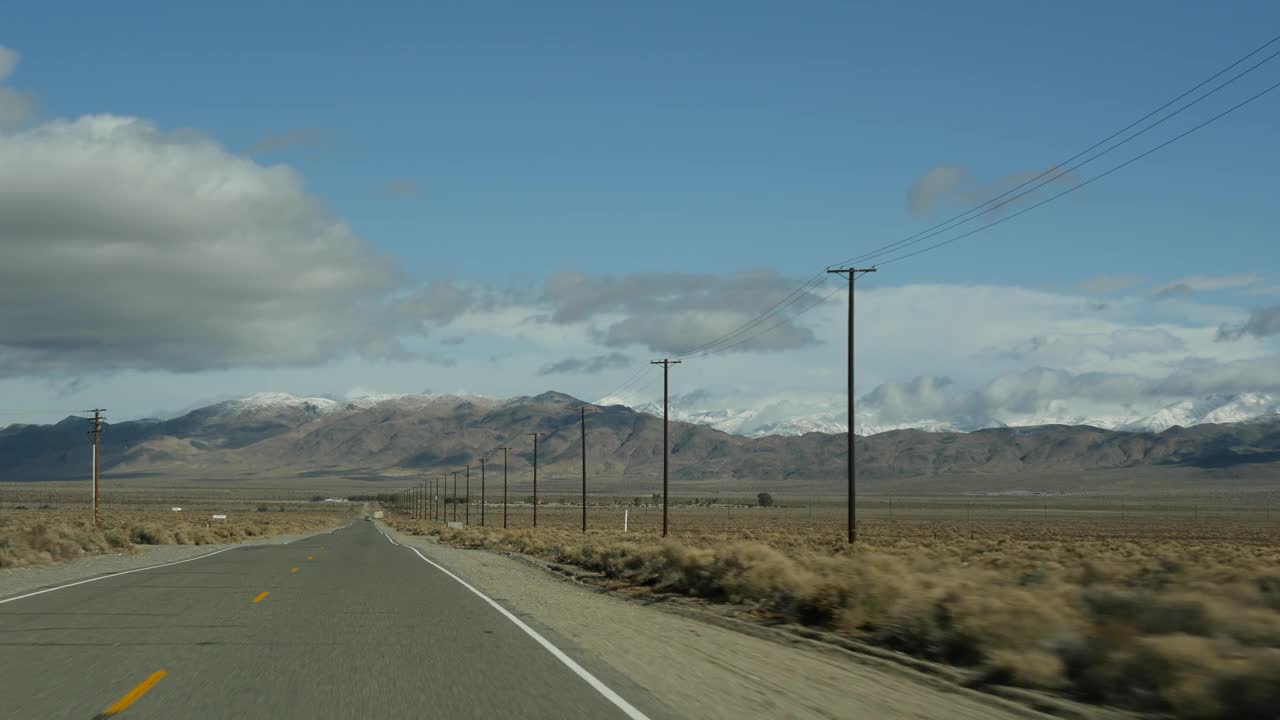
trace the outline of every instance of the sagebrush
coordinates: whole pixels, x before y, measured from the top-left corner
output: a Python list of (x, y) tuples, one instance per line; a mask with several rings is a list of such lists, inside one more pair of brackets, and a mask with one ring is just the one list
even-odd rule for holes
[(731, 605), (766, 622), (799, 623), (916, 656), (970, 669), (973, 682), (1017, 685), (1061, 693), (1083, 700), (1190, 719), (1274, 717), (1280, 702), (1280, 549), (1270, 542), (1126, 539), (1011, 539), (991, 530), (972, 538), (961, 528), (933, 527), (899, 531), (850, 548), (828, 534), (806, 537), (793, 531), (686, 532), (677, 540), (664, 540), (652, 533), (576, 532), (565, 529), (449, 529), (434, 522), (395, 520), (402, 531), (432, 535), (453, 545), (517, 552), (602, 573), (604, 584), (684, 595)]
[(0, 569), (48, 564), (100, 553), (134, 553), (136, 546), (170, 544), (193, 545), (233, 543), (256, 537), (306, 532), (331, 526), (345, 519), (333, 513), (282, 513), (212, 522), (170, 512), (139, 510), (116, 511), (103, 516), (100, 527), (95, 528), (84, 512), (57, 510), (7, 511), (0, 519)]

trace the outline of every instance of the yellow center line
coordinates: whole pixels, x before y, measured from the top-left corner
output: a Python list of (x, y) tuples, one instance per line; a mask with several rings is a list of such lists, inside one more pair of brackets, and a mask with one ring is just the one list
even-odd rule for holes
[(308, 556), (307, 559), (309, 561), (314, 560), (314, 556)]
[(143, 696), (156, 684), (167, 675), (167, 671), (161, 670), (155, 672), (115, 703), (98, 715), (95, 720), (112, 717), (128, 708)]
[(265, 591), (253, 598), (252, 603), (259, 603), (269, 595), (269, 592)]
[(295, 574), (298, 572), (298, 568), (296, 567), (291, 568), (291, 574)]

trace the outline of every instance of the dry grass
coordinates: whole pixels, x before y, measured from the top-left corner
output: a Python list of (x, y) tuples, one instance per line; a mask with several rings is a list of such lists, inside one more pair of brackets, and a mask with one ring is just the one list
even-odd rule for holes
[(783, 524), (759, 511), (749, 520), (722, 511), (680, 514), (678, 539), (663, 541), (646, 522), (638, 532), (570, 530), (574, 513), (548, 510), (538, 528), (452, 530), (431, 522), (394, 519), (399, 528), (462, 546), (518, 552), (603, 573), (606, 584), (727, 603), (766, 622), (800, 623), (905, 653), (970, 669), (973, 682), (1018, 685), (1056, 692), (1091, 702), (1191, 718), (1272, 718), (1280, 704), (1280, 549), (1274, 526), (1211, 524), (1191, 520), (1139, 526), (1086, 516), (1075, 522), (1043, 523), (1031, 518), (977, 524), (960, 519), (866, 524), (857, 548), (846, 547), (832, 518), (792, 517)]
[(103, 514), (101, 527), (95, 529), (84, 510), (38, 509), (6, 510), (0, 517), (0, 568), (24, 567), (65, 561), (92, 554), (136, 552), (136, 546), (170, 544), (193, 545), (235, 543), (249, 538), (307, 532), (332, 526), (350, 516), (337, 512), (297, 511), (231, 514), (228, 521), (207, 522), (208, 515), (196, 516), (152, 509), (130, 508), (115, 508)]

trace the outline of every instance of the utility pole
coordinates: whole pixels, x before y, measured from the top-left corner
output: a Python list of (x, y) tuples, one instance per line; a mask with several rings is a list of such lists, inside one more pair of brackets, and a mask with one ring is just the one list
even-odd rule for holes
[(581, 408), (581, 424), (582, 466), (582, 532), (585, 534), (587, 530), (587, 476), (586, 453), (585, 414), (588, 409), (594, 409), (584, 405)]
[(537, 528), (537, 514), (538, 504), (537, 481), (537, 457), (538, 437), (539, 433), (527, 433), (533, 436), (534, 445), (533, 462), (533, 527)]
[(469, 526), (469, 507), (470, 503), (469, 488), (469, 475), (470, 465), (468, 464), (465, 469), (465, 484), (464, 527)]
[(481, 500), (480, 507), (481, 519), (480, 523), (481, 527), (485, 527), (485, 468), (486, 458), (480, 458), (481, 472)]
[(669, 454), (668, 449), (669, 443), (668, 428), (669, 374), (670, 365), (681, 364), (680, 360), (663, 359), (659, 361), (651, 361), (651, 364), (662, 365), (664, 374), (663, 457), (663, 527), (662, 536), (666, 537), (668, 533), (669, 474)]
[(856, 466), (855, 440), (854, 379), (854, 290), (855, 275), (876, 272), (876, 267), (870, 268), (854, 268), (828, 269), (828, 273), (848, 274), (849, 289), (848, 300), (847, 375), (847, 421), (848, 425), (847, 438), (847, 520), (848, 544), (856, 542), (855, 508), (855, 488)]
[(96, 408), (85, 412), (93, 412), (95, 417), (91, 418), (92, 428), (89, 433), (92, 437), (93, 446), (92, 465), (92, 481), (93, 517), (94, 528), (99, 527), (99, 477), (100, 437), (102, 430), (102, 413), (107, 410), (102, 408)]
[(507, 471), (508, 461), (508, 455), (509, 447), (503, 447), (504, 458), (503, 467), (503, 528), (507, 529), (508, 517), (507, 509), (508, 499)]
[(457, 522), (457, 480), (458, 472), (453, 470), (453, 521)]

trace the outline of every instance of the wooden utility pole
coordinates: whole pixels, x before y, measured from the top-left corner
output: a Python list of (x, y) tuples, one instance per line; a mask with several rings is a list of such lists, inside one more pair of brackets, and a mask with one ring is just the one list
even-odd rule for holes
[(527, 433), (533, 436), (534, 445), (533, 460), (533, 527), (537, 528), (538, 493), (537, 490), (537, 457), (538, 437), (539, 433)]
[(453, 521), (457, 522), (457, 480), (458, 472), (453, 470)]
[(509, 447), (502, 448), (504, 454), (503, 471), (503, 528), (507, 529), (508, 517), (507, 507), (508, 505), (508, 481), (507, 472)]
[(465, 484), (464, 527), (469, 526), (469, 507), (470, 503), (469, 486), (469, 475), (470, 465), (468, 464), (465, 469)]
[(586, 453), (585, 414), (589, 408), (595, 410), (585, 405), (581, 407), (581, 442), (582, 450), (581, 454), (582, 458), (582, 532), (585, 534), (587, 530), (587, 476)]
[(651, 361), (651, 364), (662, 365), (664, 374), (663, 435), (663, 525), (662, 536), (666, 537), (668, 533), (669, 475), (669, 439), (668, 435), (669, 367), (674, 364), (681, 364), (680, 360), (663, 359), (659, 361)]
[(93, 428), (88, 432), (92, 437), (93, 446), (92, 465), (92, 488), (93, 510), (93, 523), (95, 528), (100, 525), (99, 512), (99, 500), (100, 496), (99, 489), (100, 461), (100, 440), (103, 419), (102, 414), (107, 410), (102, 408), (96, 408), (85, 412), (94, 412), (94, 417), (90, 419)]
[(828, 269), (828, 273), (848, 274), (849, 289), (848, 302), (847, 373), (847, 421), (848, 425), (847, 438), (847, 518), (848, 544), (856, 542), (855, 506), (855, 488), (856, 466), (855, 441), (854, 380), (854, 284), (856, 275), (877, 271), (875, 267), (862, 269), (856, 268)]
[(485, 527), (485, 468), (486, 458), (480, 458), (481, 474), (481, 491), (480, 514), (481, 519), (480, 522), (481, 527)]

